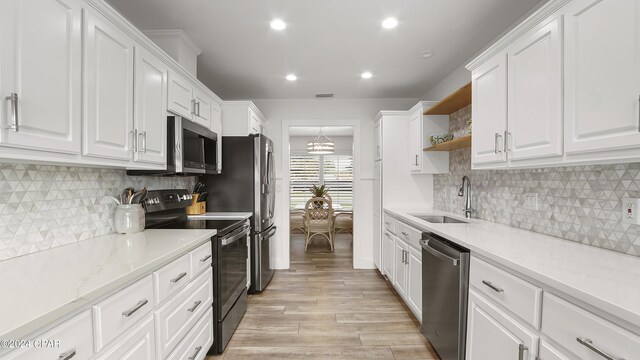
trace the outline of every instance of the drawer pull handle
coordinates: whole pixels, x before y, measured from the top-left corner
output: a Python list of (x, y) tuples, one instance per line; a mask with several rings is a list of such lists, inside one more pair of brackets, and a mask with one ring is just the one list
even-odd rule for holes
[(593, 344), (592, 340), (585, 338), (578, 337), (577, 339), (576, 337), (577, 342), (586, 347), (597, 354), (608, 360), (625, 360), (622, 358), (617, 358), (610, 355), (605, 352), (594, 345)]
[(500, 293), (504, 292), (504, 290), (500, 288), (497, 287), (490, 282), (485, 280), (484, 280), (481, 282), (496, 292)]
[(190, 308), (188, 309), (188, 313), (189, 312), (193, 313), (199, 306), (199, 305), (203, 302), (199, 300), (193, 303), (195, 304)]
[(527, 351), (529, 350), (528, 347), (523, 344), (520, 344), (519, 347), (519, 355), (518, 360), (524, 360), (529, 357), (525, 357), (524, 355), (525, 351)]
[(123, 311), (122, 314), (125, 317), (129, 317), (131, 316), (140, 309), (148, 303), (148, 300), (146, 299), (142, 299), (144, 300), (139, 301), (135, 306), (128, 310)]
[(403, 231), (402, 234), (406, 237), (410, 236), (409, 235), (409, 234)]
[(198, 355), (202, 348), (202, 346), (198, 346), (197, 348), (196, 346), (194, 353), (187, 359), (190, 360), (195, 360), (196, 356)]
[(76, 354), (76, 350), (74, 349), (60, 354), (58, 360), (68, 360), (73, 358)]
[(200, 262), (204, 263), (205, 262), (212, 257), (212, 255), (208, 255), (203, 258), (201, 260), (200, 258)]
[(182, 272), (175, 278), (170, 280), (170, 282), (175, 284), (176, 283), (178, 282), (188, 274), (186, 272)]
[(17, 93), (11, 93), (10, 95), (5, 98), (5, 100), (9, 100), (11, 103), (11, 109), (12, 119), (13, 123), (8, 126), (7, 129), (13, 131), (13, 132), (17, 132), (19, 131), (19, 127), (18, 120), (19, 122), (18, 111), (18, 97)]

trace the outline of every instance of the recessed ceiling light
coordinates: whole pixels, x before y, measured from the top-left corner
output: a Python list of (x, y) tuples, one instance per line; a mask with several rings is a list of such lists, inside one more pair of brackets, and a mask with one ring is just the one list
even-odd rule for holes
[(382, 27), (386, 29), (391, 29), (397, 27), (398, 23), (397, 19), (393, 18), (394, 17), (390, 17), (385, 19), (384, 19), (382, 23)]
[(372, 73), (367, 71), (361, 74), (361, 77), (364, 79), (368, 79), (372, 78)]
[(423, 58), (429, 58), (436, 54), (435, 53), (433, 50), (426, 50), (419, 53), (419, 56)]
[(290, 81), (295, 81), (297, 80), (297, 76), (294, 74), (288, 74), (286, 77), (287, 80)]
[(286, 28), (286, 24), (283, 20), (279, 19), (275, 19), (271, 21), (270, 26), (272, 29), (280, 31), (285, 29)]

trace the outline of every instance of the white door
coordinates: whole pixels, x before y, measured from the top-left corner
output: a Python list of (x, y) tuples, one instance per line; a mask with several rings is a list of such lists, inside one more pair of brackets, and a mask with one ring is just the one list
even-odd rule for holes
[(504, 135), (507, 124), (507, 59), (506, 54), (499, 54), (480, 66), (472, 72), (472, 102), (473, 124), (472, 147), (472, 165), (494, 163), (505, 163), (506, 159), (504, 148)]
[(198, 87), (195, 87), (193, 91), (193, 96), (195, 103), (195, 116), (192, 118), (195, 122), (209, 129), (211, 128), (212, 109), (211, 109), (213, 101), (206, 92), (202, 90)]
[[(0, 144), (70, 153), (80, 153), (81, 102), (81, 5), (79, 0), (6, 0), (0, 2), (0, 98), (1, 105), (0, 130)], [(12, 100), (7, 99), (11, 94), (15, 94)]]
[(383, 255), (382, 253), (383, 261), (383, 265), (384, 273), (388, 278), (393, 285), (395, 276), (394, 275), (394, 270), (395, 248), (395, 241), (393, 236), (389, 232), (385, 231), (383, 241)]
[(409, 246), (408, 248), (407, 263), (407, 303), (416, 315), (417, 319), (422, 323), (422, 256), (421, 251)]
[(407, 254), (406, 250), (407, 246), (405, 242), (395, 237), (394, 254), (394, 269), (395, 275), (393, 283), (395, 288), (402, 298), (406, 298), (407, 276), (407, 269), (406, 262)]
[(165, 166), (167, 159), (166, 155), (167, 139), (167, 112), (166, 114), (168, 68), (163, 62), (143, 48), (138, 46), (135, 53), (135, 102), (134, 129), (137, 129), (138, 152), (135, 153), (135, 161), (157, 164)]
[(129, 160), (134, 149), (133, 118), (133, 95), (134, 81), (133, 77), (134, 55), (134, 44), (132, 39), (108, 20), (86, 8), (84, 12), (84, 32), (83, 36), (84, 44), (84, 73), (83, 154), (93, 156), (114, 159)]
[(487, 301), (479, 297), (474, 291), (470, 289), (468, 307), (467, 332), (466, 358), (472, 360), (490, 359), (495, 360), (513, 360), (517, 359), (534, 360), (537, 352), (537, 337), (527, 332), (524, 327), (516, 323), (495, 307), (489, 305)]
[(193, 86), (191, 82), (185, 79), (173, 71), (169, 71), (168, 100), (168, 110), (179, 116), (183, 117), (187, 119), (192, 119), (195, 103), (193, 99)]
[(640, 69), (640, 0), (574, 0), (567, 5), (565, 9), (565, 152), (574, 153), (640, 147), (640, 121), (639, 117)]
[(409, 121), (408, 145), (409, 147), (408, 155), (409, 169), (412, 171), (419, 172), (422, 168), (422, 149), (421, 145), (422, 127), (422, 112), (417, 112), (412, 114)]
[(510, 159), (515, 160), (536, 158), (563, 155), (562, 74), (562, 17), (556, 17), (537, 29), (521, 38), (508, 49), (508, 133), (507, 137)]
[(149, 317), (136, 326), (133, 330), (115, 343), (109, 346), (108, 350), (102, 352), (96, 359), (99, 360), (153, 360), (157, 359), (156, 354), (156, 349), (154, 335), (154, 327), (153, 316)]

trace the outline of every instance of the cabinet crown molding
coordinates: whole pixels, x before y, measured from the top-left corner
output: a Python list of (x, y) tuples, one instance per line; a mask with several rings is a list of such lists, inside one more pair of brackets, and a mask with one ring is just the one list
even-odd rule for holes
[(517, 25), (511, 30), (496, 41), (479, 55), (472, 60), (465, 66), (469, 71), (473, 71), (479, 66), (503, 50), (512, 43), (546, 19), (557, 11), (572, 0), (551, 0), (542, 6), (524, 20)]

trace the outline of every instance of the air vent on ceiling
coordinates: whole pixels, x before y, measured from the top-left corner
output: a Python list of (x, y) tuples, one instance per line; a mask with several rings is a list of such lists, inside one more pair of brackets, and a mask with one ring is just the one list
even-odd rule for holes
[(319, 98), (330, 98), (334, 96), (334, 94), (332, 93), (318, 93), (314, 95), (316, 96), (314, 97)]

